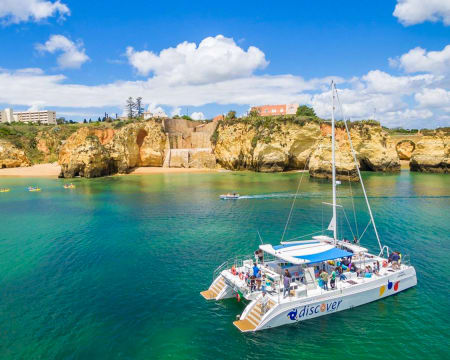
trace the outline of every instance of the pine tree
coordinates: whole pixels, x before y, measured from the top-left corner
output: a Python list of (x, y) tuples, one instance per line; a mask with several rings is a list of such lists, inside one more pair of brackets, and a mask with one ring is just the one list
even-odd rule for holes
[(133, 118), (135, 114), (134, 110), (135, 108), (135, 104), (132, 97), (129, 97), (126, 102), (126, 107), (128, 118), (131, 119)]
[(142, 97), (137, 97), (136, 99), (135, 106), (137, 113), (137, 117), (141, 117), (142, 113), (143, 114), (142, 101)]

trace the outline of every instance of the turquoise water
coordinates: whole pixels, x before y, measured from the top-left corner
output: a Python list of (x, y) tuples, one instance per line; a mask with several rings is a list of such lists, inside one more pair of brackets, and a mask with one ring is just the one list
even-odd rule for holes
[[(449, 346), (449, 290), (450, 176), (403, 172), (399, 175), (365, 174), (367, 188), (383, 242), (409, 255), (418, 275), (418, 286), (398, 295), (360, 307), (294, 325), (251, 334), (242, 334), (231, 323), (244, 306), (232, 299), (216, 303), (204, 301), (198, 293), (210, 285), (213, 270), (229, 257), (252, 252), (259, 244), (257, 229), (266, 242), (279, 243), (300, 174), (242, 173), (183, 174), (161, 174), (145, 176), (126, 176), (74, 181), (76, 189), (62, 189), (63, 180), (10, 178), (0, 179), (0, 187), (9, 186), (12, 192), (0, 194), (0, 359), (244, 359), (267, 358), (296, 359), (364, 358), (383, 359), (446, 357)], [(328, 225), (331, 210), (320, 204), (330, 200), (330, 183), (311, 180), (305, 174), (286, 239), (320, 230)], [(343, 182), (339, 187), (339, 200), (346, 208), (350, 223), (354, 222), (350, 189), (354, 195), (360, 234), (369, 220), (360, 189)], [(222, 193), (235, 190), (249, 197), (235, 201), (219, 201), (218, 196)], [(362, 239), (363, 244), (376, 252), (377, 244), (371, 230)], [(43, 190), (40, 194), (24, 191), (27, 185), (40, 185)], [(347, 229), (343, 235), (352, 236)]]

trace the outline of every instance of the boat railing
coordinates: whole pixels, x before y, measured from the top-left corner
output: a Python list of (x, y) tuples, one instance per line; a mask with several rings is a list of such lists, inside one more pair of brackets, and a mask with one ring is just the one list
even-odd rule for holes
[(381, 250), (379, 254), (380, 257), (383, 257), (384, 253), (385, 248), (386, 250), (386, 254), (387, 256), (385, 257), (389, 257), (389, 247), (386, 245), (384, 245)]
[(411, 260), (409, 254), (402, 254), (401, 259), (401, 264), (409, 266), (411, 265)]
[(239, 255), (229, 259), (225, 261), (213, 271), (213, 282), (222, 271), (226, 269), (230, 269), (233, 265), (237, 268), (242, 267), (245, 260), (252, 260), (253, 262), (253, 255), (246, 254), (248, 255)]

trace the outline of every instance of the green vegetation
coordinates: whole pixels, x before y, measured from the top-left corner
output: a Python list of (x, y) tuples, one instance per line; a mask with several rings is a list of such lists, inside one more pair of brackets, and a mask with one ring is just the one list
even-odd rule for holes
[(296, 113), (297, 116), (301, 116), (316, 117), (316, 114), (313, 108), (306, 105), (302, 105), (298, 107)]

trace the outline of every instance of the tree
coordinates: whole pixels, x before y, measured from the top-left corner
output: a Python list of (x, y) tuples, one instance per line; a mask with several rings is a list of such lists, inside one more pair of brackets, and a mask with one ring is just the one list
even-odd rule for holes
[(313, 108), (306, 105), (302, 105), (297, 108), (296, 115), (301, 116), (305, 116), (316, 117), (316, 114)]
[(236, 111), (232, 110), (231, 110), (227, 113), (226, 118), (229, 119), (236, 119)]
[(141, 117), (141, 114), (142, 116), (144, 110), (142, 106), (142, 97), (137, 97), (136, 100), (135, 104), (135, 108), (137, 112), (137, 117)]
[(92, 123), (91, 117), (89, 120), (89, 123)]
[(64, 117), (60, 117), (56, 119), (57, 124), (64, 124), (65, 120), (65, 119)]
[(98, 118), (97, 122), (101, 122), (101, 117), (98, 117)]
[(192, 118), (191, 117), (187, 115), (184, 115), (180, 118), (188, 120), (192, 120)]
[(87, 122), (86, 118), (85, 120), (84, 118), (83, 123), (86, 124)]
[(134, 117), (135, 113), (134, 108), (135, 110), (135, 105), (134, 101), (132, 97), (129, 97), (126, 102), (126, 109), (128, 118), (131, 119)]
[(250, 117), (258, 117), (260, 114), (258, 110), (254, 108), (252, 109), (251, 110), (248, 115)]

